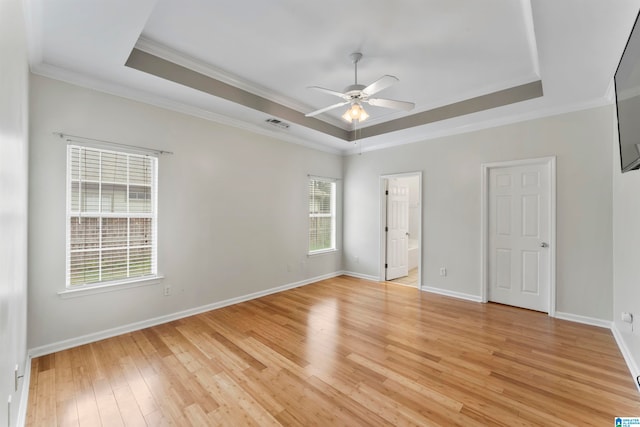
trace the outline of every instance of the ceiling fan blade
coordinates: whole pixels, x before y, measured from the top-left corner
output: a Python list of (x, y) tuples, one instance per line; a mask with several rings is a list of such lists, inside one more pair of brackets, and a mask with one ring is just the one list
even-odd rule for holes
[(349, 104), (350, 101), (344, 101), (318, 110), (305, 114), (305, 117), (312, 117), (322, 113), (344, 105)]
[(343, 93), (328, 89), (316, 86), (310, 86), (309, 89), (313, 89), (316, 90), (332, 95), (337, 96), (346, 100), (349, 99), (347, 95)]
[(412, 110), (415, 106), (415, 104), (411, 102), (393, 100), (389, 99), (372, 98), (365, 101), (369, 104), (369, 105), (400, 110), (407, 111)]
[(366, 87), (362, 91), (363, 96), (370, 96), (390, 86), (399, 81), (397, 77), (389, 75), (384, 75), (379, 79)]

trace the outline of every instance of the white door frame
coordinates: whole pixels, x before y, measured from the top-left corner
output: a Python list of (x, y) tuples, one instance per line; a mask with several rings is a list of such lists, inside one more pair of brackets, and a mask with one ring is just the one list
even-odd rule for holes
[(417, 288), (421, 290), (422, 284), (422, 249), (423, 245), (422, 238), (422, 214), (423, 210), (422, 193), (423, 184), (422, 181), (422, 171), (411, 172), (383, 175), (380, 176), (379, 185), (380, 207), (379, 248), (380, 257), (379, 260), (379, 281), (383, 283), (386, 279), (385, 268), (386, 244), (386, 234), (385, 229), (387, 213), (387, 206), (385, 194), (385, 184), (386, 180), (391, 178), (410, 177), (417, 176), (419, 181), (419, 192), (418, 197), (419, 205), (418, 214), (420, 218), (418, 225), (418, 281)]
[(488, 235), (489, 231), (489, 170), (516, 166), (533, 165), (549, 165), (549, 181), (550, 185), (549, 204), (550, 231), (549, 246), (550, 265), (549, 272), (549, 316), (555, 317), (556, 313), (556, 156), (536, 158), (499, 162), (487, 163), (482, 164), (481, 215), (481, 297), (483, 303), (487, 303), (489, 299), (489, 281), (488, 277), (489, 271)]

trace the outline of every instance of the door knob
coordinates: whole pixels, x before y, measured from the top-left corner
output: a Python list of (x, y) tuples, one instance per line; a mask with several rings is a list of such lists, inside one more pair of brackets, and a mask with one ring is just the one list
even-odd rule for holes
[(545, 248), (549, 247), (549, 244), (545, 242), (542, 242), (540, 245), (540, 247)]

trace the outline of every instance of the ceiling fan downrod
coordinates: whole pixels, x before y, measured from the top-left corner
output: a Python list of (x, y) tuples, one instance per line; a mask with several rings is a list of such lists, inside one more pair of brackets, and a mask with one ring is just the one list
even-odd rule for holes
[(359, 52), (355, 52), (349, 55), (354, 65), (354, 71), (355, 77), (354, 75), (355, 85), (359, 84), (358, 83), (357, 74), (358, 67), (358, 63), (361, 59), (363, 55)]

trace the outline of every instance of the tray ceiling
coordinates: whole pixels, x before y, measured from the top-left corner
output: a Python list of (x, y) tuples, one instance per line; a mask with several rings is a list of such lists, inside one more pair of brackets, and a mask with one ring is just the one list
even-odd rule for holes
[[(598, 0), (428, 0), (366, 0), (303, 2), (294, 0), (246, 1), (166, 0), (28, 0), (27, 8), (32, 72), (86, 86), (331, 151), (349, 152), (358, 144), (360, 150), (373, 149), (611, 102), (611, 79), (640, 4), (637, 0), (606, 2)], [(364, 105), (371, 118), (355, 127), (341, 119), (342, 108), (307, 119), (303, 114), (336, 103), (341, 99), (307, 88), (314, 85), (340, 91), (355, 81), (349, 54), (357, 51), (365, 55), (358, 65), (358, 83), (366, 85), (389, 73), (401, 81), (379, 93), (381, 97), (415, 102), (415, 110), (402, 112)], [(291, 125), (287, 128), (269, 126), (265, 120), (273, 117)]]

